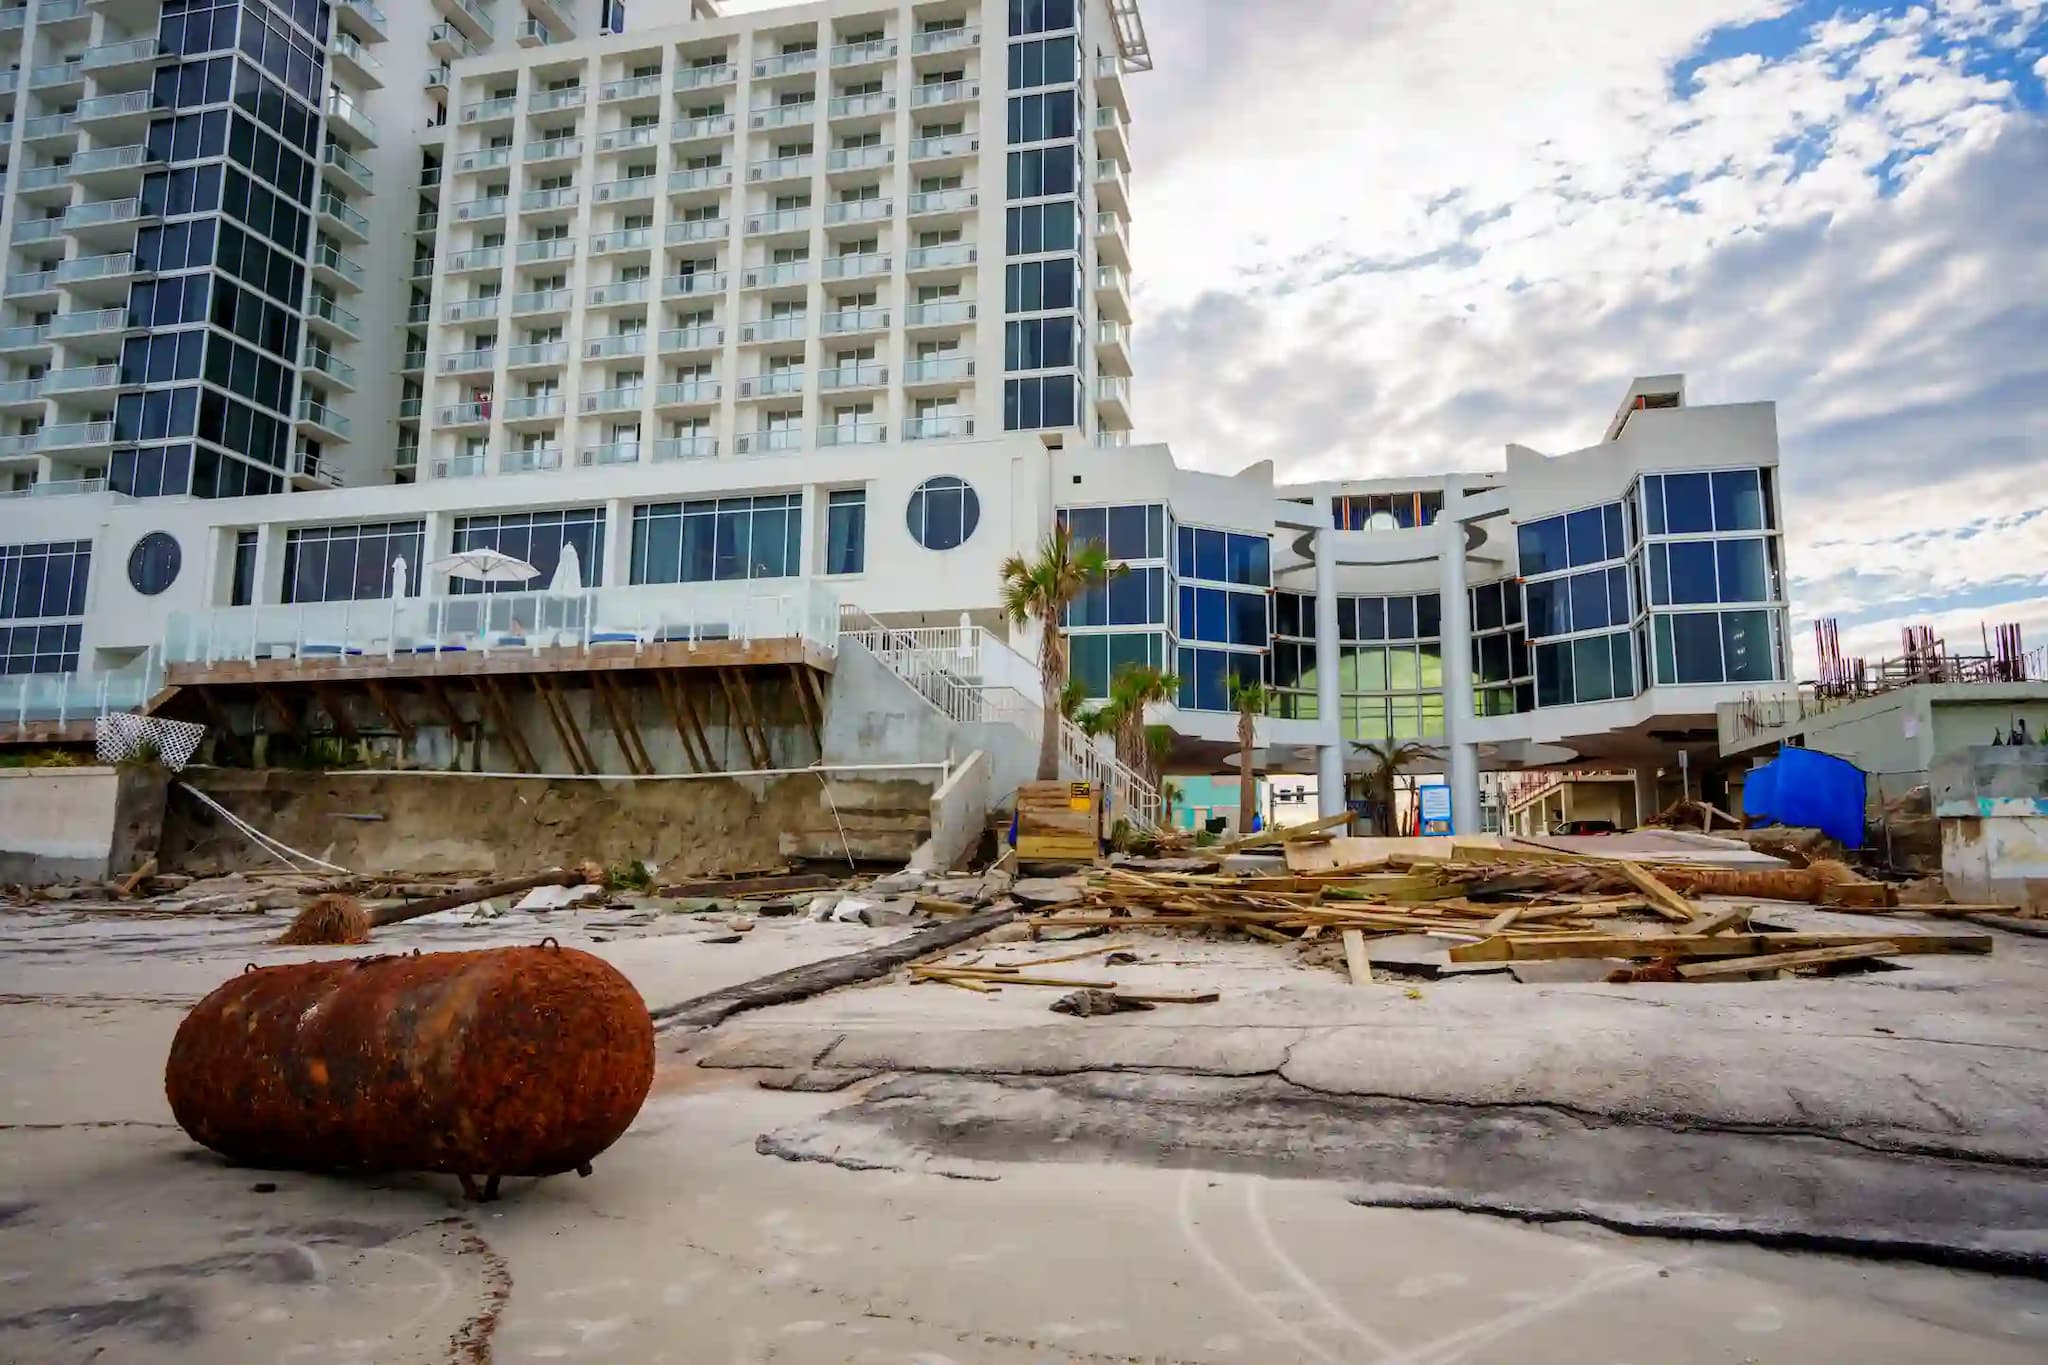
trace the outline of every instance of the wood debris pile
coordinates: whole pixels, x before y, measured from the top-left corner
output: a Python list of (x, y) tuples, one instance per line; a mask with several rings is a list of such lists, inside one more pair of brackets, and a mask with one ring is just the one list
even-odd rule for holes
[(1366, 864), (1305, 870), (1314, 859), (1294, 859), (1297, 870), (1274, 875), (1138, 870), (1114, 866), (1089, 874), (1081, 900), (1029, 920), (1036, 933), (1070, 929), (1191, 931), (1240, 935), (1290, 947), (1328, 937), (1341, 941), (1346, 968), (1355, 981), (1368, 981), (1373, 940), (1420, 934), (1444, 944), (1450, 964), (1501, 963), (1567, 959), (1614, 959), (1618, 980), (1722, 980), (1908, 953), (1990, 952), (1992, 940), (1980, 934), (1749, 931), (1752, 905), (1716, 907), (1693, 902), (1691, 894), (1790, 900), (1842, 906), (1841, 888), (1861, 885), (1845, 870), (1822, 868), (1737, 872), (1644, 864), (1570, 854), (1458, 846), (1446, 860), (1389, 857)]

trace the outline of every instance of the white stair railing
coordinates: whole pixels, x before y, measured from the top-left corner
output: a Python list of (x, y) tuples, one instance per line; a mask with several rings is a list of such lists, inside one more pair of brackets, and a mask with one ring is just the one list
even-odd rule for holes
[[(1020, 682), (1037, 677), (1036, 664), (1024, 659), (1006, 642), (976, 626), (890, 628), (851, 603), (842, 611), (842, 636), (862, 645), (939, 713), (956, 722), (1009, 724), (1036, 748), (1041, 741), (1043, 718), (1042, 694), (1027, 694), (1021, 686), (990, 681), (995, 672)], [(1157, 787), (1106, 751), (1069, 719), (1061, 717), (1058, 748), (1063, 779), (1090, 782), (1107, 794), (1111, 816), (1145, 829), (1159, 828), (1164, 805)]]

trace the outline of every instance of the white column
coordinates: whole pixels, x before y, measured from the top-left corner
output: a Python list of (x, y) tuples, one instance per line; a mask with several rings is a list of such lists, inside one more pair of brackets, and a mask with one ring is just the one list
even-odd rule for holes
[(605, 539), (603, 563), (598, 567), (597, 587), (611, 588), (626, 586), (630, 579), (632, 540), (632, 503), (626, 499), (608, 499), (605, 505)]
[(1336, 550), (1332, 506), (1328, 496), (1316, 499), (1318, 526), (1312, 541), (1315, 560), (1315, 627), (1318, 710), (1324, 737), (1317, 749), (1318, 799), (1319, 817), (1330, 817), (1345, 811), (1344, 746), (1340, 709), (1341, 650), (1339, 640)]
[(1467, 586), (1465, 528), (1462, 518), (1463, 493), (1457, 479), (1446, 479), (1444, 506), (1437, 523), (1441, 546), (1439, 553), (1441, 641), (1447, 763), (1454, 831), (1461, 835), (1477, 833), (1481, 827), (1476, 743), (1470, 738), (1474, 717), (1470, 607)]
[(1633, 774), (1635, 821), (1638, 826), (1654, 816), (1662, 809), (1659, 799), (1659, 768), (1653, 764), (1635, 767)]

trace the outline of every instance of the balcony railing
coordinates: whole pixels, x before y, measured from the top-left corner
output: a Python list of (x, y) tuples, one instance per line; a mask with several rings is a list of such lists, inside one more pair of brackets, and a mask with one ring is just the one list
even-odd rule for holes
[(41, 294), (54, 291), (58, 283), (58, 273), (55, 269), (29, 272), (20, 272), (8, 275), (5, 280), (5, 294), (9, 296)]
[(854, 171), (883, 168), (892, 164), (894, 159), (894, 147), (886, 144), (872, 144), (858, 147), (832, 149), (828, 154), (828, 170), (833, 172)]
[(514, 315), (522, 315), (547, 312), (566, 312), (573, 307), (573, 291), (565, 288), (521, 292), (514, 296), (512, 308)]
[(600, 102), (608, 102), (651, 95), (658, 96), (661, 91), (661, 77), (657, 74), (626, 78), (604, 83), (600, 88)]
[(596, 234), (590, 238), (590, 250), (593, 255), (651, 249), (653, 234), (651, 228), (631, 228)]
[(728, 113), (675, 120), (671, 128), (672, 141), (686, 141), (721, 137), (730, 135), (734, 130), (735, 123), (734, 116)]
[(817, 101), (807, 96), (802, 99), (760, 107), (749, 111), (749, 126), (753, 131), (810, 125), (816, 118)]
[(887, 386), (889, 374), (888, 366), (880, 363), (855, 363), (820, 369), (818, 377), (821, 390), (838, 390)]
[(579, 201), (579, 190), (574, 185), (556, 188), (528, 190), (521, 193), (520, 202), (522, 211), (536, 211), (576, 207)]
[(656, 192), (656, 178), (652, 173), (626, 177), (597, 184), (593, 190), (593, 203), (620, 203), (653, 198)]
[(96, 45), (85, 52), (79, 64), (85, 71), (96, 71), (118, 66), (154, 61), (160, 52), (159, 41), (155, 36)]
[(17, 405), (42, 401), (46, 377), (39, 378), (0, 381), (0, 404)]
[(530, 112), (541, 113), (570, 108), (582, 108), (587, 102), (589, 90), (579, 85), (562, 89), (536, 92), (529, 97), (528, 106)]
[(446, 427), (486, 424), (490, 421), (492, 404), (486, 401), (453, 404), (441, 407), (436, 414), (436, 425)]
[(364, 280), (365, 275), (362, 267), (331, 244), (324, 244), (316, 248), (313, 260), (316, 265), (323, 266), (360, 287)]
[(517, 113), (518, 104), (516, 96), (502, 96), (462, 106), (460, 113), (460, 123), (467, 124), (494, 121), (511, 117)]
[(105, 365), (59, 369), (45, 375), (42, 382), (44, 391), (52, 394), (101, 389), (115, 385), (120, 380), (120, 367), (111, 364)]
[(67, 230), (84, 227), (101, 226), (134, 221), (144, 216), (139, 198), (126, 198), (115, 200), (79, 203), (73, 205), (65, 211), (61, 222)]
[(823, 274), (826, 279), (856, 279), (887, 275), (891, 269), (891, 256), (879, 253), (850, 253), (825, 257)]
[(809, 208), (790, 208), (748, 215), (745, 222), (746, 235), (808, 231), (812, 220)]
[(670, 173), (668, 187), (671, 193), (685, 193), (726, 187), (732, 183), (732, 167), (724, 165), (678, 169)]
[(657, 389), (656, 399), (657, 405), (692, 405), (718, 402), (721, 398), (722, 386), (717, 379), (694, 379), (660, 384)]
[(658, 345), (661, 352), (666, 353), (714, 349), (724, 346), (725, 328), (714, 324), (702, 324), (697, 326), (664, 330), (659, 335)]
[(750, 164), (748, 168), (748, 179), (750, 183), (757, 183), (790, 179), (809, 179), (813, 168), (813, 157), (809, 155), (797, 155), (770, 159)]
[(818, 428), (818, 443), (820, 447), (833, 447), (884, 443), (887, 439), (888, 424), (878, 421), (827, 422)]
[(964, 243), (951, 243), (935, 246), (911, 248), (906, 254), (906, 271), (915, 272), (961, 268), (974, 265), (978, 258), (978, 248)]
[(71, 259), (60, 263), (54, 273), (56, 283), (71, 284), (134, 273), (135, 263), (132, 253), (124, 251)]
[(910, 159), (917, 161), (946, 158), (961, 158), (973, 155), (979, 151), (979, 138), (965, 133), (913, 139), (911, 146)]
[(369, 232), (369, 221), (366, 216), (332, 193), (321, 195), (318, 201), (319, 211), (346, 225), (360, 235), (367, 237)]
[(955, 80), (953, 81), (922, 83), (912, 87), (912, 108), (922, 108), (979, 98), (979, 83), (974, 81)]
[(512, 149), (509, 145), (476, 149), (462, 154), (455, 160), (458, 173), (474, 173), (504, 168), (510, 166)]
[(488, 465), (487, 456), (481, 453), (467, 453), (434, 462), (434, 477), (442, 479), (480, 477), (486, 472)]
[[(350, 336), (359, 338), (361, 327), (360, 318), (338, 304), (334, 299), (321, 295), (316, 295), (311, 298), (307, 311), (310, 316), (326, 320)], [(118, 316), (121, 310), (109, 310)]]
[(507, 211), (507, 197), (501, 194), (487, 196), (454, 204), (453, 217), (457, 223), (484, 221), (504, 217)]
[(565, 398), (559, 393), (518, 397), (506, 400), (504, 404), (504, 416), (507, 421), (544, 419), (560, 417), (566, 412)]
[(730, 233), (730, 223), (724, 218), (686, 219), (671, 222), (665, 230), (664, 239), (667, 244), (682, 244), (725, 239)]
[(585, 466), (611, 466), (637, 464), (641, 461), (643, 447), (640, 441), (617, 441), (584, 447), (579, 453), (579, 464)]
[(613, 153), (654, 146), (660, 131), (657, 127), (644, 125), (607, 131), (600, 135), (598, 144), (600, 152)]
[(724, 271), (699, 271), (692, 274), (665, 277), (663, 291), (664, 297), (688, 297), (722, 293), (726, 291), (728, 280)]
[(831, 65), (836, 66), (862, 65), (885, 61), (896, 57), (898, 50), (897, 42), (892, 39), (880, 38), (857, 43), (835, 45), (831, 50)]
[(54, 319), (52, 324), (11, 326), (0, 330), (0, 351), (14, 351), (49, 345)]
[(978, 28), (967, 26), (918, 33), (912, 37), (912, 50), (915, 55), (959, 50), (973, 47), (979, 44), (980, 37)]
[(793, 427), (765, 429), (739, 433), (735, 440), (736, 453), (740, 455), (755, 455), (798, 451), (802, 449), (804, 433), (799, 429)]
[(828, 117), (835, 119), (885, 114), (896, 108), (896, 95), (887, 91), (833, 97), (829, 102)]
[(443, 354), (439, 370), (443, 375), (464, 373), (487, 372), (495, 368), (497, 352), (494, 347)]
[(348, 419), (333, 411), (323, 401), (309, 396), (301, 397), (298, 410), (299, 420), (331, 432), (344, 440), (349, 436), (351, 425)]
[(131, 91), (97, 96), (81, 101), (71, 116), (80, 123), (149, 112), (153, 104), (153, 97), (150, 91)]
[(448, 303), (444, 311), (444, 321), (453, 324), (499, 317), (504, 301), (501, 294)]
[(369, 139), (374, 140), (377, 135), (377, 126), (374, 120), (352, 99), (346, 95), (330, 91), (326, 101), (326, 110), (328, 117), (356, 127)]
[(807, 318), (801, 314), (763, 319), (742, 323), (740, 338), (743, 343), (754, 343), (802, 339), (807, 332)]
[(36, 436), (36, 448), (42, 450), (72, 449), (108, 445), (113, 438), (113, 425), (109, 420), (79, 423), (61, 424), (44, 427)]
[(787, 53), (757, 60), (753, 63), (752, 74), (756, 79), (771, 78), (814, 69), (818, 62), (818, 52), (814, 49)]
[(865, 309), (844, 309), (825, 313), (821, 320), (821, 332), (827, 335), (838, 335), (887, 329), (890, 325), (890, 313), (887, 309), (869, 308)]
[(974, 434), (973, 417), (962, 414), (941, 414), (914, 417), (904, 422), (903, 439), (907, 441), (935, 439), (954, 439), (970, 437)]
[(747, 289), (787, 286), (806, 283), (814, 277), (813, 263), (808, 260), (797, 260), (765, 265), (748, 269), (745, 273), (744, 285)]
[(903, 369), (903, 382), (908, 385), (956, 382), (971, 379), (975, 373), (975, 360), (964, 356), (937, 356), (917, 359), (907, 362)]
[(908, 211), (910, 216), (962, 212), (978, 207), (978, 191), (959, 187), (942, 190), (917, 192), (909, 197)]
[(329, 143), (323, 146), (322, 157), (324, 163), (333, 167), (354, 179), (367, 189), (374, 188), (374, 176), (369, 166), (336, 144)]
[(647, 349), (648, 335), (644, 330), (586, 339), (584, 353), (585, 359), (601, 359), (645, 356)]
[[(68, 169), (72, 174), (90, 174), (139, 167), (156, 159), (145, 145), (136, 144), (124, 146), (92, 149), (79, 153), (72, 161)], [(34, 172), (25, 172), (21, 181), (22, 188), (29, 188), (28, 176)], [(68, 168), (46, 168), (62, 171)]]
[(704, 89), (729, 84), (736, 80), (737, 68), (729, 62), (681, 69), (676, 72), (675, 89), (681, 91)]
[(355, 386), (356, 369), (335, 357), (330, 350), (308, 346), (304, 352), (304, 363), (310, 368), (350, 388)]
[(946, 300), (911, 305), (906, 308), (905, 325), (914, 327), (955, 325), (973, 321), (976, 315), (976, 308), (973, 303), (959, 300)]
[(363, 70), (374, 74), (382, 72), (382, 63), (365, 49), (353, 35), (336, 31), (332, 39), (332, 48), (334, 52), (346, 58)]
[(603, 306), (646, 301), (650, 296), (651, 280), (644, 278), (632, 280), (619, 281), (591, 286), (588, 291), (588, 301), (591, 306)]
[(568, 345), (563, 341), (514, 344), (506, 349), (507, 365), (513, 368), (532, 368), (565, 364), (568, 357)]
[(638, 411), (642, 407), (646, 390), (642, 385), (611, 388), (586, 392), (580, 396), (579, 411), (583, 414)]
[(534, 240), (519, 243), (516, 249), (516, 259), (519, 264), (534, 264), (574, 259), (576, 243), (573, 238), (563, 237)]
[(825, 220), (828, 225), (882, 221), (893, 215), (893, 201), (887, 198), (872, 197), (831, 202), (825, 206)]
[(560, 137), (537, 142), (528, 143), (524, 150), (524, 160), (529, 162), (582, 156), (584, 143), (582, 137)]
[(718, 442), (714, 436), (689, 436), (657, 440), (654, 444), (654, 460), (661, 462), (715, 458), (718, 453)]
[(753, 398), (802, 394), (805, 386), (805, 372), (793, 367), (742, 378), (739, 387), (739, 395), (743, 398)]
[(451, 253), (448, 259), (448, 271), (461, 272), (481, 270), (496, 270), (501, 268), (504, 260), (504, 249), (500, 247), (482, 247)]
[(562, 467), (563, 453), (560, 447), (544, 446), (503, 452), (500, 457), (499, 468), (502, 473), (510, 474), (556, 470)]
[(534, 46), (551, 44), (554, 40), (553, 35), (544, 22), (532, 17), (528, 17), (520, 22), (515, 33), (516, 41), (523, 45)]

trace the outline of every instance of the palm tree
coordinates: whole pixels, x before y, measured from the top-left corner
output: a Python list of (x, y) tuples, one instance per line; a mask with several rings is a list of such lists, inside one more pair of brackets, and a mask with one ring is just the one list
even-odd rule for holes
[(1433, 746), (1415, 741), (1380, 740), (1355, 744), (1356, 751), (1372, 758), (1373, 766), (1366, 776), (1366, 788), (1372, 800), (1378, 807), (1381, 832), (1388, 835), (1396, 833), (1393, 827), (1397, 785), (1401, 773), (1414, 763), (1439, 756), (1439, 750)]
[(1145, 724), (1146, 708), (1177, 696), (1179, 679), (1147, 665), (1130, 665), (1121, 670), (1111, 682), (1109, 699), (1103, 710), (1119, 761), (1157, 787), (1159, 762), (1163, 761), (1163, 753), (1155, 755), (1153, 728)]
[(1113, 572), (1100, 542), (1075, 543), (1066, 526), (1055, 524), (1034, 560), (1014, 553), (999, 566), (1002, 610), (1011, 622), (1019, 626), (1035, 622), (1040, 628), (1039, 666), (1044, 707), (1038, 777), (1042, 781), (1058, 780), (1060, 699), (1067, 682), (1067, 654), (1062, 623), (1065, 609), (1089, 587), (1103, 583)]
[(1239, 746), (1240, 789), (1239, 798), (1239, 834), (1249, 834), (1257, 803), (1257, 776), (1252, 757), (1255, 745), (1255, 721), (1269, 706), (1269, 691), (1260, 683), (1233, 678), (1231, 682), (1231, 702), (1237, 713), (1237, 735)]

